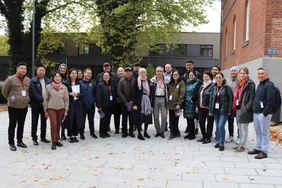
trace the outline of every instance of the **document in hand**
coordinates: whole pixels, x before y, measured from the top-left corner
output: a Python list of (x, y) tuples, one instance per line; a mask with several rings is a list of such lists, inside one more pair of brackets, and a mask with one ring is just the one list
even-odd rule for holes
[[(80, 93), (80, 85), (76, 85), (72, 86), (72, 92), (79, 93)], [(79, 98), (75, 97), (74, 96), (74, 100), (77, 100)]]

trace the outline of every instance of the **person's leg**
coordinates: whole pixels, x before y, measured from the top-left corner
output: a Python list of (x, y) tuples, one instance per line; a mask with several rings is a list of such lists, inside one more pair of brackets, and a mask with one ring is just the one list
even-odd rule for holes
[(262, 117), (261, 126), (262, 142), (262, 147), (261, 151), (265, 152), (263, 153), (268, 153), (269, 146), (270, 140), (270, 130), (269, 126), (271, 119), (272, 115), (270, 114), (266, 117), (263, 116), (263, 115), (262, 113), (263, 119)]
[[(133, 134), (134, 128), (134, 123), (135, 121), (133, 119), (133, 113), (132, 112), (128, 112), (127, 116), (128, 114), (129, 124), (129, 132), (132, 132)], [(127, 117), (126, 118), (127, 120)], [(126, 126), (127, 128), (127, 125)]]
[(56, 111), (57, 120), (56, 118), (57, 124), (56, 130), (57, 132), (56, 142), (58, 142), (60, 138), (59, 137), (60, 130), (60, 126), (59, 126), (62, 121), (62, 119), (64, 115), (64, 109), (61, 109), (59, 110)]
[(228, 116), (228, 124), (229, 136), (227, 140), (225, 141), (228, 143), (233, 142), (234, 138), (233, 140), (234, 134), (234, 117), (232, 116)]
[(163, 98), (161, 98), (160, 102), (161, 102), (160, 106), (161, 110), (161, 133), (164, 133), (167, 127), (167, 107), (165, 105), (165, 99)]
[(52, 143), (58, 142), (57, 141), (57, 125), (58, 127), (57, 122), (57, 114), (55, 110), (49, 109), (48, 108), (48, 113), (50, 120), (51, 137)]
[(86, 120), (86, 116), (88, 113), (88, 109), (84, 107), (83, 108), (83, 120), (82, 124), (83, 124), (82, 128), (79, 130), (80, 136), (81, 139), (85, 139), (84, 135)]
[(217, 144), (219, 144), (219, 123), (220, 111), (218, 110), (217, 109), (214, 113), (214, 119), (216, 126), (216, 132)]
[(88, 109), (87, 113), (88, 117), (88, 121), (89, 125), (90, 134), (95, 132), (94, 123), (95, 108), (96, 107), (91, 107), (93, 108)]
[(260, 115), (264, 116), (263, 115), (262, 113), (254, 113), (254, 128), (256, 135), (256, 142), (255, 149), (261, 151), (262, 151), (262, 138), (261, 127), (260, 120), (260, 118), (261, 120)]
[(207, 138), (207, 134), (205, 126), (207, 116), (206, 118), (206, 109), (202, 108), (199, 108), (199, 122), (202, 135), (202, 138), (205, 139)]
[(224, 146), (225, 136), (225, 124), (228, 119), (228, 115), (220, 115), (219, 120), (219, 139), (218, 137), (219, 141), (219, 146)]
[(175, 118), (174, 115), (175, 117), (175, 111), (173, 110), (169, 110), (169, 119), (170, 127), (169, 125), (170, 128), (171, 136), (176, 136)]
[(23, 142), (23, 138), (24, 126), (27, 112), (27, 108), (23, 108), (25, 109), (19, 109), (19, 115), (17, 131), (17, 141), (18, 143), (22, 143)]
[[(241, 146), (242, 144), (242, 123), (238, 123), (238, 127), (239, 135), (240, 135), (238, 139), (238, 143), (239, 142), (238, 146)], [(235, 144), (236, 144), (236, 143), (235, 142)]]
[(159, 110), (160, 106), (159, 99), (157, 96), (155, 99), (155, 103), (153, 111), (154, 117), (154, 122), (157, 135), (158, 134), (162, 133), (161, 132), (159, 118), (159, 112), (160, 108)]
[(247, 141), (248, 137), (248, 126), (249, 124), (247, 123), (243, 123), (245, 124), (241, 124), (241, 128), (240, 135), (243, 135), (239, 137), (241, 137), (240, 142), (242, 147), (246, 148)]
[(16, 125), (18, 121), (19, 114), (18, 109), (10, 107), (8, 107), (9, 120), (8, 135), (8, 140), (9, 145), (14, 145), (15, 143), (14, 144), (15, 131)]
[(191, 139), (189, 140), (195, 139), (195, 131), (194, 133), (195, 127), (195, 122), (193, 118), (187, 118), (187, 122), (189, 131), (188, 135), (187, 135), (183, 138), (187, 139)]
[(208, 109), (205, 109), (205, 114), (207, 118), (207, 139), (211, 140), (209, 139), (211, 139), (214, 125), (214, 116), (209, 116)]
[(119, 133), (120, 125), (121, 108), (121, 105), (119, 104), (118, 103), (114, 110), (114, 121), (115, 129), (115, 133)]
[(46, 130), (47, 124), (45, 115), (43, 107), (40, 109), (40, 113), (41, 127), (41, 131), (40, 136), (41, 140), (46, 140)]
[(31, 108), (31, 116), (32, 114), (31, 120), (32, 124), (31, 122), (31, 134), (32, 140), (33, 140), (37, 141), (38, 137), (37, 138), (37, 133), (38, 121), (40, 112), (39, 109), (35, 108)]
[(122, 113), (122, 132), (123, 134), (127, 134), (128, 133), (127, 130), (128, 132), (127, 127), (127, 118), (128, 120), (127, 116), (128, 116), (127, 108), (123, 103), (121, 107)]

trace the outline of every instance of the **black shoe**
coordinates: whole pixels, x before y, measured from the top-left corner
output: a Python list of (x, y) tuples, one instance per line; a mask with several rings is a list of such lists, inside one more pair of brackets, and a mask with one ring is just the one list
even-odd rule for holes
[(263, 159), (268, 157), (267, 153), (262, 152), (260, 153), (253, 158), (257, 159)]
[(219, 148), (219, 144), (217, 143), (218, 144), (214, 145), (214, 148)]
[(56, 142), (55, 145), (59, 147), (62, 147), (64, 145), (60, 142)]
[(162, 134), (159, 133), (158, 132), (155, 136), (156, 137), (158, 137)]
[(90, 136), (96, 139), (97, 139), (97, 135), (96, 137), (95, 133), (90, 133)]
[(105, 133), (106, 138), (107, 137), (111, 137), (111, 135), (107, 133)]
[(145, 138), (141, 135), (143, 134), (138, 134), (138, 139), (141, 140), (145, 140)]
[(80, 138), (81, 140), (85, 140), (85, 138), (84, 134), (80, 134)]
[(54, 142), (51, 146), (51, 150), (56, 150), (56, 144)]
[(64, 140), (66, 140), (66, 137), (64, 133), (61, 134), (61, 139)]
[(196, 128), (194, 132), (195, 132), (195, 135), (198, 135), (198, 128)]
[(190, 132), (189, 131), (188, 127), (187, 125), (185, 132), (186, 133)]
[(206, 140), (206, 138), (202, 137), (202, 138), (197, 140), (197, 142), (202, 142)]
[(69, 138), (68, 140), (70, 143), (74, 143), (74, 139), (73, 138)]
[(12, 151), (16, 151), (17, 149), (14, 144), (11, 144), (10, 147), (11, 152)]
[(144, 134), (144, 137), (149, 138), (151, 138), (146, 131)]
[(248, 152), (248, 154), (252, 155), (257, 154), (259, 154), (263, 151), (261, 151), (254, 149), (253, 150)]
[(40, 142), (49, 143), (51, 142), (45, 138), (40, 140), (42, 141)]
[(203, 141), (202, 144), (206, 144), (211, 143), (211, 140), (209, 139), (207, 139)]
[(122, 133), (122, 138), (126, 138), (128, 136), (127, 133)]
[(170, 134), (169, 139), (170, 140), (174, 139), (176, 137), (174, 135)]
[(224, 146), (219, 146), (219, 151), (224, 151)]
[(189, 134), (185, 136), (184, 139), (187, 139), (192, 140), (196, 138), (194, 135), (191, 135)]
[(115, 134), (119, 134), (119, 130), (117, 130), (116, 129)]
[(27, 148), (27, 145), (22, 142), (21, 142), (17, 144), (17, 146), (23, 148)]
[(135, 138), (135, 136), (132, 131), (131, 133), (130, 131), (129, 135), (131, 138)]
[(38, 144), (37, 140), (33, 140), (33, 145), (38, 146), (40, 144)]
[(161, 138), (165, 138), (165, 137), (164, 133), (162, 133), (160, 134)]
[(75, 137), (73, 139), (75, 143), (76, 141), (76, 143), (80, 141)]
[(189, 140), (193, 140), (197, 138), (194, 136), (192, 136), (187, 139)]
[(107, 138), (107, 136), (103, 134), (100, 134), (100, 137), (103, 138)]

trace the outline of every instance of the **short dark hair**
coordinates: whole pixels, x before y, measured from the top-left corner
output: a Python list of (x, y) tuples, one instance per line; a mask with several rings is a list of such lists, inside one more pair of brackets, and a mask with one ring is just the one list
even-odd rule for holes
[(62, 75), (58, 72), (60, 71), (56, 71), (53, 75), (51, 79), (53, 82), (54, 80), (54, 78), (58, 73), (61, 77), (62, 79)]
[(81, 69), (77, 69), (77, 72), (82, 72), (82, 70)]
[(83, 72), (84, 73), (88, 70), (90, 70), (92, 73), (92, 69), (90, 67), (86, 67)]
[(157, 70), (157, 68), (162, 68), (164, 72), (165, 68), (162, 66), (158, 66), (154, 69)]
[(261, 67), (257, 69), (259, 70), (257, 71), (261, 70), (265, 70), (265, 71), (267, 70), (262, 67)]
[(212, 81), (213, 78), (212, 73), (208, 71), (204, 71), (203, 74), (204, 75), (205, 74), (209, 76)]
[(16, 66), (16, 68), (20, 66), (26, 66), (27, 68), (27, 64), (24, 62), (19, 62)]
[(215, 68), (217, 68), (220, 72), (221, 70), (222, 69), (218, 66), (213, 66), (212, 69)]
[(194, 62), (192, 60), (188, 60), (185, 64), (190, 63), (194, 65)]

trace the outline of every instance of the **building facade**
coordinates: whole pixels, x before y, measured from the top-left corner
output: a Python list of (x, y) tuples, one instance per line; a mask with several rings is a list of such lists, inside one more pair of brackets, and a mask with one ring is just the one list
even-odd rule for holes
[(250, 71), (250, 77), (255, 81), (257, 81), (257, 69), (262, 66), (268, 70), (271, 79), (281, 90), (282, 86), (282, 82), (280, 78), (282, 67), (282, 0), (222, 0), (222, 15), (221, 42), (220, 65), (224, 73), (229, 74), (229, 68), (233, 66), (244, 67), (248, 67)]

